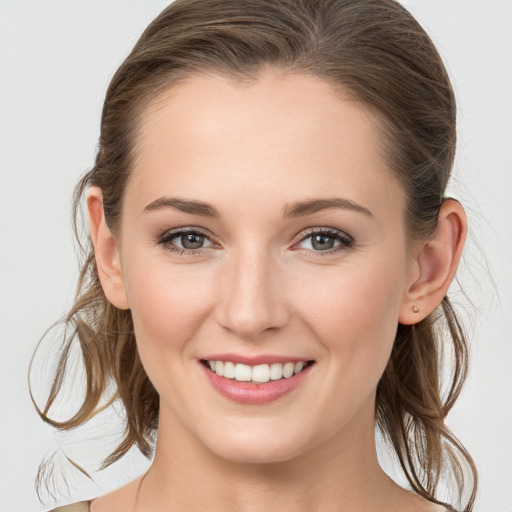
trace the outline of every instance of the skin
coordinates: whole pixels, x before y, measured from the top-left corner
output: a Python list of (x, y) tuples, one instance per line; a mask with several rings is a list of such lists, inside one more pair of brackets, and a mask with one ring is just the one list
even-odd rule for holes
[[(375, 389), (389, 358), (398, 322), (408, 324), (420, 321), (440, 303), (453, 278), (465, 238), (466, 220), (459, 203), (449, 200), (443, 204), (436, 233), (427, 241), (407, 240), (404, 221), (405, 193), (382, 157), (377, 119), (358, 103), (342, 97), (318, 78), (267, 70), (252, 84), (239, 85), (217, 75), (195, 75), (159, 96), (148, 108), (142, 119), (136, 147), (136, 162), (126, 188), (120, 229), (114, 237), (104, 222), (101, 191), (92, 187), (88, 197), (91, 231), (100, 276), (107, 298), (119, 308), (131, 308), (141, 360), (161, 399), (160, 425), (154, 461), (138, 492), (137, 510), (199, 510), (257, 512), (262, 510), (305, 511), (432, 511), (440, 509), (396, 485), (384, 474), (377, 461), (374, 436)], [(316, 361), (299, 388), (267, 405), (233, 403), (212, 388), (199, 361), (209, 354), (228, 352), (247, 355), (274, 354)], [(92, 512), (134, 508), (139, 480), (92, 502)], [(295, 202), (341, 197), (368, 211), (332, 206), (305, 215), (283, 217), (283, 211)], [(195, 253), (171, 251), (182, 241), (179, 235), (160, 244), (161, 236), (183, 226), (207, 233), (206, 245)], [(163, 197), (206, 202), (218, 211), (218, 217), (187, 213), (172, 207), (146, 208)], [(309, 237), (311, 228), (319, 232), (328, 228), (352, 237), (352, 245), (337, 241), (330, 251), (315, 250)]]

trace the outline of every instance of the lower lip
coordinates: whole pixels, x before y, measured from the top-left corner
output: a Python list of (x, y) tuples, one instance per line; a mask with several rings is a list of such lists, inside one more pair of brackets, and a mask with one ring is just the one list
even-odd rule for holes
[(245, 404), (260, 405), (272, 402), (286, 395), (296, 389), (308, 375), (313, 365), (308, 365), (305, 369), (289, 378), (285, 378), (265, 383), (254, 383), (242, 382), (232, 379), (221, 377), (201, 363), (201, 366), (214, 389), (227, 398), (233, 401)]

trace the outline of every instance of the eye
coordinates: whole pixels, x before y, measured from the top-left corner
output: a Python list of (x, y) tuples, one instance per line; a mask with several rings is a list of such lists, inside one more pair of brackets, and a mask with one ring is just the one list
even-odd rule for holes
[(158, 243), (162, 245), (169, 250), (179, 252), (180, 254), (188, 252), (194, 253), (198, 250), (214, 246), (209, 237), (204, 233), (195, 229), (181, 229), (168, 232), (159, 239)]
[(330, 253), (349, 248), (353, 245), (353, 239), (345, 233), (331, 228), (323, 228), (310, 231), (303, 237), (297, 245), (300, 248), (315, 252), (323, 252)]
[(186, 249), (196, 249), (211, 246), (211, 243), (203, 234), (195, 232), (188, 232), (172, 239), (170, 243), (173, 243), (179, 247)]

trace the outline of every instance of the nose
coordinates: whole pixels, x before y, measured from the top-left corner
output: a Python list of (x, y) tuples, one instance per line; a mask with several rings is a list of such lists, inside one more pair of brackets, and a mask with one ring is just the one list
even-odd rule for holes
[(282, 271), (277, 261), (270, 256), (267, 251), (248, 247), (233, 254), (225, 264), (226, 266), (222, 278), (224, 282), (220, 285), (222, 289), (221, 299), (218, 305), (218, 322), (224, 328), (242, 338), (254, 340), (266, 332), (284, 327), (289, 320), (290, 309), (286, 302)]

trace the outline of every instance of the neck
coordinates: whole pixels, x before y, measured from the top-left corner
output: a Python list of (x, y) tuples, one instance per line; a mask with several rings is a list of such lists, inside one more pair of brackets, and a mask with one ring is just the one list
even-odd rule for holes
[(397, 486), (381, 471), (376, 455), (372, 408), (370, 421), (365, 422), (367, 428), (361, 428), (361, 422), (355, 423), (333, 437), (286, 461), (249, 463), (226, 460), (209, 450), (173, 419), (172, 415), (162, 407), (157, 445), (154, 461), (139, 492), (140, 509), (167, 510), (171, 503), (174, 510), (188, 510), (192, 502), (197, 510), (252, 512), (276, 510), (297, 512), (315, 510), (324, 512), (386, 510), (386, 499), (396, 505)]

